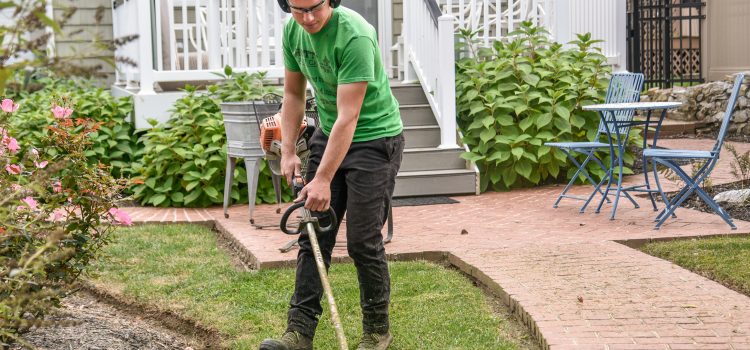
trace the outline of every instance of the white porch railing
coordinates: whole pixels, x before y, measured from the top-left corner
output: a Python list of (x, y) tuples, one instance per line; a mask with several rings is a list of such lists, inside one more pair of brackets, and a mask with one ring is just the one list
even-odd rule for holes
[(469, 29), (473, 31), (478, 31), (478, 36), (486, 46), (492, 41), (501, 39), (514, 30), (524, 21), (530, 21), (534, 24), (550, 28), (553, 21), (550, 10), (553, 0), (439, 0), (440, 5), (443, 12), (457, 17), (456, 26), (460, 28)]
[(478, 31), (477, 36), (487, 47), (492, 41), (503, 39), (524, 21), (531, 21), (534, 25), (543, 26), (552, 34), (553, 39), (563, 44), (576, 39), (575, 34), (591, 32), (594, 39), (605, 40), (595, 46), (602, 48), (603, 54), (609, 59), (609, 63), (624, 69), (626, 42), (626, 0), (437, 0), (443, 13), (456, 16), (456, 27)]
[(434, 2), (419, 0), (406, 0), (403, 5), (404, 17), (403, 26), (405, 63), (405, 81), (414, 81), (418, 79), (422, 86), (441, 129), (441, 139), (440, 148), (457, 148), (456, 135), (457, 131), (456, 126), (455, 76), (454, 17), (450, 15), (442, 15), (440, 10)]
[(115, 39), (137, 34), (140, 38), (117, 49), (115, 54), (137, 63), (137, 68), (120, 61), (117, 66), (117, 83), (133, 87), (139, 86), (142, 92), (149, 92), (155, 82), (219, 79), (213, 73), (221, 71), (228, 64), (235, 71), (268, 71), (268, 77), (283, 77), (283, 56), (281, 44), (283, 25), (288, 16), (279, 9), (274, 0), (118, 0), (113, 7), (113, 29)]
[(465, 28), (477, 32), (477, 38), (487, 46), (493, 41), (503, 39), (525, 20), (548, 29), (556, 41), (564, 44), (575, 39), (575, 33), (592, 33), (592, 38), (605, 40), (598, 45), (617, 71), (625, 69), (626, 47), (626, 0), (404, 0), (403, 39), (403, 57), (404, 81), (409, 82), (419, 80), (441, 128), (441, 147), (456, 147), (455, 84), (455, 70), (454, 29)]

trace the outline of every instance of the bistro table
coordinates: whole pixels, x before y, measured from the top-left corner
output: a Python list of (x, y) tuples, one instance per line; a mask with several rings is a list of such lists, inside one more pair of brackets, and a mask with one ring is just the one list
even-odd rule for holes
[[(608, 195), (610, 190), (616, 190), (610, 219), (614, 220), (620, 196), (625, 195), (638, 209), (638, 205), (627, 192), (647, 192), (655, 211), (657, 210), (653, 194), (657, 190), (652, 190), (649, 184), (647, 166), (646, 161), (642, 162), (642, 167), (645, 180), (645, 184), (630, 186), (626, 188), (622, 188), (623, 172), (623, 157), (630, 132), (631, 126), (644, 125), (643, 148), (648, 147), (648, 129), (651, 124), (656, 124), (651, 147), (656, 147), (657, 142), (662, 124), (668, 109), (678, 108), (682, 102), (631, 102), (629, 103), (612, 103), (583, 106), (582, 109), (588, 111), (597, 111), (606, 127), (610, 147), (610, 166), (604, 177), (591, 194), (588, 201), (581, 210), (583, 211), (595, 194), (599, 191), (601, 186), (607, 181), (607, 186), (597, 208), (596, 213), (600, 212), (602, 206)], [(646, 111), (646, 120), (634, 120), (634, 111)], [(659, 117), (652, 120), (652, 111), (661, 110)], [(611, 184), (616, 170), (618, 177), (616, 185)], [(656, 169), (654, 165), (653, 170), (656, 177)]]

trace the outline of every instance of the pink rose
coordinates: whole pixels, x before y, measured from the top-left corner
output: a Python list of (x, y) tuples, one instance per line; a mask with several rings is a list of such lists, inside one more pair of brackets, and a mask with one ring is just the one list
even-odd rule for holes
[(37, 149), (32, 147), (31, 152), (35, 159), (38, 159), (39, 155), (39, 153)]
[(69, 117), (72, 113), (73, 111), (72, 109), (59, 106), (54, 106), (52, 110), (53, 114), (55, 118), (60, 119)]
[(57, 182), (54, 182), (52, 186), (53, 186), (53, 192), (56, 193), (60, 193), (62, 192), (62, 188), (61, 183), (60, 181), (55, 181)]
[(33, 210), (37, 208), (38, 204), (32, 197), (29, 196), (21, 200), (29, 207), (29, 208)]
[(11, 189), (15, 192), (17, 192), (23, 190), (23, 187), (17, 184), (11, 184)]
[(10, 113), (15, 112), (19, 107), (18, 103), (14, 104), (13, 100), (9, 99), (4, 99), (0, 104), (0, 108), (5, 112)]
[(122, 224), (126, 226), (128, 226), (132, 225), (132, 220), (128, 214), (124, 211), (113, 207), (108, 211), (110, 215), (114, 218), (115, 221)]
[(65, 211), (62, 209), (56, 209), (53, 213), (53, 221), (58, 221), (63, 218), (64, 218), (65, 214)]
[(42, 169), (46, 167), (48, 163), (48, 161), (43, 161), (39, 163), (38, 164), (35, 160), (34, 163), (37, 168)]
[(11, 174), (17, 175), (21, 173), (21, 168), (20, 166), (15, 164), (12, 164), (5, 167), (6, 171)]
[(8, 149), (13, 153), (17, 153), (20, 148), (16, 139), (11, 137), (8, 137), (8, 141), (7, 143)]

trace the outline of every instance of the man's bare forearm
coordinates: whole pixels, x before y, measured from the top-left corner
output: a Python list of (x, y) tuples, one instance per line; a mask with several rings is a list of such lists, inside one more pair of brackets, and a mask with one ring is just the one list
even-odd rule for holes
[(305, 81), (301, 74), (287, 72), (286, 78), (291, 81), (285, 85), (283, 102), (281, 112), (282, 148), (282, 156), (296, 153), (295, 147), (298, 135), (300, 124), (304, 116), (305, 100)]

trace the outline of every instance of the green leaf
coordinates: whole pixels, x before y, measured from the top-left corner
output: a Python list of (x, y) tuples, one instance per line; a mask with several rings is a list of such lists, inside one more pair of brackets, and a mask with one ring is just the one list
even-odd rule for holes
[(536, 120), (536, 124), (537, 128), (542, 128), (548, 125), (552, 120), (552, 115), (549, 113), (542, 113)]
[(158, 194), (153, 197), (152, 197), (150, 202), (154, 205), (157, 206), (159, 205), (167, 199), (168, 198), (164, 195), (162, 194)]
[(561, 105), (557, 105), (555, 108), (555, 112), (560, 116), (566, 120), (568, 120), (570, 117), (570, 110), (566, 108), (567, 107)]
[(524, 152), (524, 149), (519, 147), (516, 147), (511, 149), (511, 151), (516, 160), (517, 160), (521, 158)]
[(220, 194), (214, 187), (210, 187), (210, 186), (204, 188), (204, 192), (210, 197), (214, 198), (215, 199), (219, 198)]
[(152, 189), (155, 189), (156, 183), (156, 179), (154, 178), (150, 178), (146, 180), (145, 183), (146, 186)]
[(201, 196), (202, 192), (200, 188), (197, 188), (184, 197), (184, 204), (187, 205), (194, 202), (197, 199)]
[(191, 181), (193, 182), (189, 182), (186, 187), (186, 190), (189, 191), (193, 190), (196, 186), (200, 185), (201, 182), (199, 181)]
[(574, 126), (578, 128), (583, 128), (581, 127), (585, 126), (586, 120), (582, 117), (578, 115), (574, 114), (575, 115), (571, 115), (570, 119), (570, 123)]
[(497, 116), (496, 119), (497, 123), (501, 125), (502, 126), (509, 126), (514, 125), (514, 121), (512, 116), (505, 114), (503, 115)]
[(519, 127), (524, 131), (525, 131), (532, 125), (533, 125), (536, 118), (530, 117), (526, 117), (528, 118), (524, 118), (519, 124)]
[(491, 128), (489, 129), (484, 129), (480, 134), (480, 139), (484, 142), (486, 142), (494, 138), (496, 134), (496, 133), (495, 129)]
[(522, 176), (527, 179), (531, 177), (532, 168), (531, 164), (527, 161), (522, 160), (518, 162), (516, 162), (514, 167), (516, 172)]

